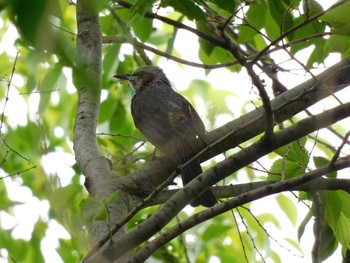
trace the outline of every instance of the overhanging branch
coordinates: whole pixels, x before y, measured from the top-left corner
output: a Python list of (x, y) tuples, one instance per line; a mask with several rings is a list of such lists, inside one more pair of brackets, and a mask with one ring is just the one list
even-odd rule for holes
[[(264, 155), (282, 146), (306, 135), (314, 131), (325, 127), (350, 115), (350, 103), (348, 103), (301, 121), (298, 123), (275, 134), (272, 143), (268, 145), (263, 139), (259, 141), (219, 163), (214, 167), (208, 170), (181, 189), (164, 205), (155, 213), (138, 227), (116, 241), (103, 252), (103, 254), (99, 253), (93, 257), (105, 257), (111, 259), (116, 259), (148, 239), (155, 233), (169, 222), (189, 201), (193, 199), (206, 189), (217, 182), (229, 175), (232, 171), (236, 171)], [(218, 211), (224, 212), (232, 208), (231, 203), (235, 204), (232, 199), (213, 208), (216, 212), (216, 207), (219, 207)], [(309, 180), (300, 180), (298, 184), (293, 185), (289, 185), (290, 189), (299, 184), (305, 183)], [(269, 187), (265, 189), (269, 193), (273, 192)], [(282, 185), (277, 185), (277, 191)], [(247, 198), (248, 202), (255, 200)], [(229, 209), (226, 204), (227, 203), (229, 204)], [(284, 184), (283, 187), (289, 186)], [(245, 197), (246, 193), (241, 196)]]

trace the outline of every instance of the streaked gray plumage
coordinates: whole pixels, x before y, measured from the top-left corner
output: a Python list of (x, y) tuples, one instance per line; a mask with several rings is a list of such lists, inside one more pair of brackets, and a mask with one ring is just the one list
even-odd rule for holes
[[(198, 114), (190, 103), (182, 96), (173, 90), (169, 81), (161, 69), (154, 66), (146, 66), (138, 69), (131, 74), (125, 74), (115, 75), (116, 78), (127, 79), (132, 86), (135, 92), (131, 105), (131, 111), (135, 125), (144, 135), (147, 139), (169, 157), (177, 159), (180, 163), (184, 163), (190, 159), (196, 154), (195, 149), (196, 137), (198, 136), (204, 143), (205, 139), (205, 127)], [(196, 161), (182, 171), (182, 179), (184, 185), (203, 172), (199, 162)], [(211, 190), (207, 190), (194, 200), (191, 204), (193, 206), (203, 205), (209, 207), (214, 205), (217, 201)]]

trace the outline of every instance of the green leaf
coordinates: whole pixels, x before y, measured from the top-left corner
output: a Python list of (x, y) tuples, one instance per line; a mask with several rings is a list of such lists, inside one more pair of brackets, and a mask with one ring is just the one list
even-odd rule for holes
[(309, 210), (305, 217), (300, 224), (298, 228), (298, 240), (299, 242), (301, 238), (305, 231), (306, 226), (310, 221), (312, 218), (312, 212), (310, 211)]
[(29, 41), (31, 44), (35, 43), (37, 37), (39, 33), (38, 30), (40, 21), (44, 15), (48, 2), (48, 0), (38, 0), (34, 3), (30, 3), (25, 0), (12, 0), (12, 10), (14, 14), (15, 18), (16, 25), (21, 33), (25, 40)]
[(344, 215), (344, 213), (341, 213), (340, 216), (337, 226), (334, 233), (337, 239), (342, 245), (342, 252), (343, 256), (344, 256), (350, 245), (350, 218)]
[(202, 235), (202, 237), (203, 241), (208, 242), (211, 240), (218, 238), (219, 236), (223, 236), (227, 235), (230, 230), (231, 230), (232, 226), (219, 224), (212, 224), (207, 227)]
[[(326, 23), (322, 21), (316, 20), (315, 20), (308, 23), (295, 31), (287, 37), (289, 41), (291, 41), (308, 38), (309, 36), (314, 34), (323, 33), (325, 29), (326, 25)], [(299, 51), (309, 46), (318, 44), (319, 39), (309, 39), (308, 41), (304, 41), (295, 45), (294, 44), (291, 48), (292, 53), (295, 54)], [(305, 14), (295, 19), (294, 24), (297, 25), (304, 22), (307, 18)]]
[(107, 207), (109, 205), (113, 202), (114, 202), (119, 195), (119, 192), (115, 191), (117, 192), (115, 192), (111, 194), (106, 198), (105, 197), (104, 203)]
[(238, 39), (239, 43), (243, 43), (248, 41), (252, 39), (258, 34), (257, 31), (248, 26), (241, 26), (241, 30), (240, 28), (238, 35)]
[(267, 34), (270, 39), (275, 39), (279, 37), (280, 35), (280, 26), (274, 19), (272, 14), (271, 13), (270, 8), (266, 10), (267, 14), (267, 16), (266, 20), (269, 21), (267, 26), (265, 28)]
[[(293, 19), (291, 13), (286, 10), (289, 8), (289, 3), (288, 5), (284, 3), (282, 2), (284, 1), (267, 1), (268, 5), (268, 10), (270, 11), (271, 17), (281, 29), (278, 31), (286, 31), (291, 28), (294, 24)], [(261, 10), (261, 12), (266, 12), (266, 10)], [(267, 22), (268, 20), (270, 24), (270, 22), (268, 19)]]
[(322, 16), (321, 15), (320, 19), (329, 23), (332, 27), (332, 31), (334, 30), (338, 30), (338, 34), (342, 32), (339, 32), (342, 27), (344, 31), (348, 31), (350, 20), (350, 15), (349, 17), (350, 9), (350, 2), (346, 1), (345, 3), (329, 11)]
[(321, 196), (322, 203), (325, 207), (325, 213), (327, 221), (330, 227), (331, 227), (336, 238), (343, 246), (343, 253), (345, 253), (347, 248), (350, 244), (350, 208), (348, 204), (350, 203), (350, 194), (343, 191), (322, 191), (320, 196)]
[(311, 41), (314, 43), (314, 48), (307, 62), (306, 66), (309, 68), (315, 67), (317, 65), (322, 64), (324, 60), (328, 57), (329, 53), (325, 52), (325, 46), (326, 40), (322, 38), (318, 39), (315, 39)]
[(56, 64), (45, 76), (41, 83), (40, 84), (38, 89), (40, 93), (39, 114), (43, 114), (45, 110), (46, 110), (50, 102), (51, 94), (55, 91), (58, 80), (62, 73), (62, 67), (60, 64)]
[[(202, 60), (210, 56), (213, 51), (215, 46), (209, 42), (201, 38), (198, 38), (198, 41), (200, 45), (199, 54), (199, 56), (203, 62), (206, 63), (206, 62)], [(205, 21), (196, 21), (196, 25), (198, 30), (210, 35), (211, 33), (212, 35), (212, 31), (208, 25)], [(202, 59), (202, 55), (200, 54), (203, 54), (203, 59)]]
[(85, 222), (91, 223), (92, 221), (100, 219), (102, 221), (106, 221), (108, 218), (108, 211), (104, 204), (100, 201), (95, 198), (89, 196), (81, 202), (80, 207), (82, 215), (83, 218)]
[[(315, 156), (314, 155), (313, 160), (315, 164), (316, 168), (319, 168), (326, 165), (329, 165), (330, 161), (327, 159), (323, 157), (319, 156)], [(333, 172), (332, 172), (326, 175), (329, 178), (336, 178), (337, 176), (337, 172), (335, 171)]]
[(349, 36), (337, 35), (332, 35), (326, 41), (324, 49), (326, 53), (338, 52), (344, 56), (346, 56), (350, 54), (350, 48), (349, 44), (350, 42), (350, 38)]
[(317, 2), (314, 0), (303, 0), (303, 7), (304, 13), (308, 13), (306, 14), (310, 17), (320, 13), (324, 11), (323, 7)]
[(299, 243), (297, 243), (294, 239), (288, 238), (283, 239), (285, 240), (296, 249), (301, 253), (303, 253), (303, 251), (300, 246)]
[(165, 0), (161, 2), (164, 7), (170, 6), (172, 7), (178, 12), (188, 17), (188, 19), (193, 20), (205, 20), (205, 15), (201, 8), (198, 7), (194, 2), (195, 1), (183, 0)]
[(277, 201), (282, 210), (287, 216), (295, 228), (297, 222), (297, 218), (298, 210), (297, 210), (295, 205), (291, 199), (282, 194), (281, 194), (276, 197), (276, 199)]
[(47, 50), (52, 51), (56, 44), (56, 33), (51, 25), (48, 21), (52, 18), (61, 16), (60, 11), (59, 1), (39, 0), (33, 2), (29, 2), (25, 0), (13, 0), (11, 5), (13, 14), (14, 22), (17, 27), (19, 32), (26, 43), (35, 47), (40, 51)]
[(340, 213), (342, 209), (342, 205), (340, 197), (338, 193), (340, 191), (322, 191), (320, 195), (322, 202), (323, 203), (325, 207), (326, 217), (329, 225), (334, 229), (335, 226), (340, 216)]
[(127, 106), (123, 104), (120, 100), (114, 102), (114, 109), (112, 117), (109, 123), (110, 127), (110, 131), (125, 134), (131, 134), (131, 130), (132, 131), (134, 126), (133, 122), (131, 118), (130, 112), (126, 110)]
[(298, 164), (302, 167), (306, 167), (308, 160), (308, 153), (306, 149), (304, 148), (306, 141), (306, 137), (304, 137), (288, 145), (282, 147), (274, 151), (276, 153), (282, 157), (287, 159), (289, 161), (294, 162)]
[(115, 97), (110, 95), (110, 96), (106, 97), (108, 98), (102, 102), (100, 106), (100, 112), (98, 122), (99, 124), (104, 122), (109, 121), (112, 119), (116, 104), (115, 101)]
[(107, 47), (105, 56), (103, 58), (102, 66), (103, 72), (102, 77), (103, 87), (108, 87), (110, 84), (113, 77), (116, 73), (116, 70), (118, 66), (119, 62), (118, 54), (121, 46), (117, 44), (115, 44)]
[(282, 263), (280, 255), (275, 251), (270, 251), (270, 255), (269, 255), (272, 260), (272, 262), (277, 263)]
[[(148, 19), (142, 16), (138, 15), (139, 16), (135, 16), (132, 22), (132, 27), (134, 31), (136, 36), (143, 42), (146, 42), (149, 38), (153, 30), (153, 21), (152, 19)], [(143, 2), (147, 2), (149, 1), (145, 1)]]
[[(282, 175), (283, 172), (285, 176), (285, 179), (293, 178), (303, 173), (305, 169), (300, 163), (292, 161), (281, 159), (277, 159), (273, 164), (270, 169), (270, 172), (268, 178), (270, 180), (279, 180), (281, 179), (280, 175)], [(275, 174), (279, 174), (279, 175), (277, 175)]]
[(83, 219), (87, 222), (90, 223), (93, 221), (99, 220), (104, 221), (108, 221), (109, 217), (108, 205), (112, 203), (118, 196), (120, 192), (114, 192), (103, 200), (104, 201), (101, 201), (95, 198), (89, 196), (80, 203), (80, 208), (82, 215)]
[(316, 167), (319, 168), (325, 165), (329, 164), (329, 160), (323, 157), (319, 156), (314, 156), (313, 159), (314, 162)]
[(291, 3), (294, 9), (297, 9), (298, 8), (301, 1), (302, 0), (290, 0)]
[[(173, 50), (174, 50), (174, 46), (177, 35), (178, 29), (177, 27), (174, 27), (173, 32), (167, 42), (167, 47), (165, 51), (166, 53), (171, 54), (172, 54)], [(177, 22), (182, 23), (182, 21), (183, 21), (185, 17), (181, 15), (177, 20)]]
[(71, 249), (77, 247), (77, 244), (74, 244), (75, 240), (67, 239), (59, 239), (59, 246), (57, 249), (57, 251), (61, 257), (64, 263), (65, 262), (79, 262), (80, 260), (79, 256), (81, 256), (76, 249)]
[(320, 250), (319, 248), (320, 253), (320, 257), (321, 261), (323, 261), (333, 254), (336, 249), (338, 245), (338, 243), (331, 228), (327, 225), (323, 226), (322, 226), (320, 234)]
[[(146, 1), (142, 0), (137, 0), (135, 4), (133, 6), (131, 10), (132, 13), (136, 13), (140, 15), (142, 18), (146, 12), (151, 10), (151, 8), (156, 1), (157, 0), (150, 0)], [(147, 20), (146, 18), (145, 20)]]
[[(8, 56), (4, 51), (0, 56), (0, 76), (1, 78), (6, 75), (10, 76), (12, 65)], [(3, 97), (2, 95), (1, 97)]]
[(115, 35), (118, 31), (116, 26), (115, 25), (115, 19), (112, 17), (114, 16), (100, 16), (100, 24), (102, 33), (106, 35)]
[(265, 10), (268, 8), (267, 3), (266, 1), (257, 1), (250, 5), (249, 9), (246, 14), (247, 22), (253, 26), (254, 28), (259, 29), (263, 28), (266, 24), (266, 14)]
[(274, 225), (275, 227), (280, 229), (281, 227), (281, 223), (283, 223), (279, 221), (273, 214), (269, 213), (261, 213), (263, 214), (259, 214), (257, 217), (259, 221), (260, 222), (262, 223), (267, 222)]
[(31, 240), (30, 249), (31, 251), (26, 255), (26, 259), (25, 261), (29, 262), (33, 262), (44, 263), (45, 261), (43, 256), (41, 252), (41, 240), (45, 235), (45, 233), (47, 229), (47, 223), (44, 222), (40, 220), (38, 220), (35, 224), (32, 237)]
[(50, 199), (51, 208), (59, 211), (63, 211), (71, 207), (71, 203), (75, 203), (76, 198), (82, 190), (82, 186), (78, 184), (70, 184), (66, 186), (58, 189), (53, 193)]
[(233, 0), (214, 0), (215, 4), (216, 4), (224, 10), (229, 11), (227, 12), (234, 13), (236, 11), (237, 3), (237, 1)]
[(254, 4), (250, 5), (250, 6), (246, 14), (246, 23), (244, 23), (248, 25), (242, 25), (239, 31), (238, 35), (238, 39), (239, 43), (243, 43), (252, 39), (254, 36), (259, 34), (257, 31), (264, 27), (266, 23), (266, 17), (267, 13), (263, 10), (267, 10), (267, 3), (264, 1), (256, 1)]

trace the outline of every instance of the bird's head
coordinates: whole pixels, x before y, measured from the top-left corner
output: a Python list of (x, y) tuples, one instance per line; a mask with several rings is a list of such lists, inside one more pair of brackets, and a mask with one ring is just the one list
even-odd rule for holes
[(131, 86), (132, 86), (136, 93), (139, 92), (146, 86), (152, 82), (161, 82), (170, 86), (170, 83), (163, 72), (159, 67), (153, 66), (145, 66), (137, 69), (137, 70), (130, 74), (119, 74), (112, 76), (116, 78), (128, 80)]

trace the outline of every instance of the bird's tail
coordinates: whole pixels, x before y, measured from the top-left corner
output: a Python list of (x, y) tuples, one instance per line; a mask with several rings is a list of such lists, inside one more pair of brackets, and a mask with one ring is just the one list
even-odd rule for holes
[[(208, 189), (191, 202), (191, 206), (195, 207), (201, 205), (206, 207), (210, 207), (216, 204), (217, 203), (217, 199), (216, 198), (210, 189)], [(199, 162), (198, 161), (194, 161), (194, 162), (184, 169), (181, 174), (183, 183), (185, 185), (202, 173), (202, 170)]]
[[(175, 148), (178, 160), (181, 164), (185, 163), (197, 154), (194, 146), (196, 142), (195, 137), (195, 132), (191, 130), (191, 125), (187, 125), (189, 124), (184, 122), (182, 127), (180, 124), (178, 121), (176, 131), (175, 131), (178, 136), (175, 142)], [(189, 166), (182, 170), (181, 174), (183, 185), (185, 185), (194, 179), (203, 172), (200, 165), (200, 162), (196, 160), (197, 161), (192, 162)], [(195, 207), (201, 205), (206, 207), (210, 207), (216, 204), (217, 200), (215, 196), (210, 189), (208, 189), (191, 202), (191, 206)]]

